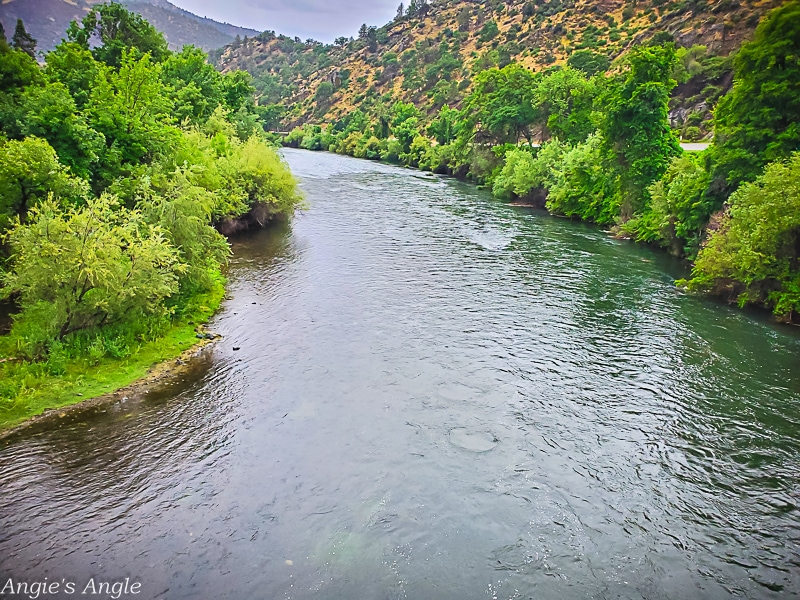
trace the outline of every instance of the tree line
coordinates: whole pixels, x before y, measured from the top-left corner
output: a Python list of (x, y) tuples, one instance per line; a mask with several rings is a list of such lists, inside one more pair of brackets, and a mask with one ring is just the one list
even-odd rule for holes
[[(191, 45), (172, 53), (163, 36), (141, 17), (114, 3), (95, 6), (83, 20), (72, 22), (63, 41), (37, 64), (34, 41), (19, 22), (11, 43), (0, 31), (0, 293), (14, 316), (10, 332), (0, 338), (0, 354), (34, 362), (53, 373), (63, 372), (68, 361), (128, 356), (142, 341), (157, 339), (173, 323), (191, 313), (205, 294), (223, 285), (222, 270), (230, 253), (227, 241), (219, 232), (226, 223), (255, 214), (259, 222), (291, 214), (301, 200), (295, 181), (274, 148), (266, 140), (250, 76), (243, 72), (219, 73), (208, 63), (206, 54)], [(4, 363), (0, 400), (15, 397), (30, 370), (18, 363)]]
[(491, 187), (496, 196), (539, 202), (553, 213), (610, 226), (617, 235), (659, 245), (694, 262), (691, 278), (680, 283), (689, 289), (721, 295), (742, 305), (757, 304), (770, 307), (780, 319), (795, 320), (800, 306), (800, 158), (800, 4), (794, 0), (770, 12), (760, 22), (751, 41), (745, 43), (733, 58), (734, 82), (729, 92), (720, 98), (713, 112), (713, 144), (703, 153), (684, 153), (668, 122), (669, 97), (697, 49), (679, 49), (663, 35), (633, 48), (612, 64), (596, 65), (577, 62), (535, 73), (514, 63), (478, 72), (460, 111), (445, 104), (433, 118), (428, 118), (411, 103), (370, 102), (328, 125), (306, 125), (291, 131), (283, 143), (310, 149), (323, 149), (368, 159), (383, 160), (466, 178)]

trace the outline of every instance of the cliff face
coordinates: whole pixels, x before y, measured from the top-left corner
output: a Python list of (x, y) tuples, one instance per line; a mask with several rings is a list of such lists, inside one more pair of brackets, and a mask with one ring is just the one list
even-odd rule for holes
[[(633, 45), (653, 39), (674, 40), (679, 47), (706, 46), (703, 52), (688, 59), (688, 68), (705, 65), (712, 56), (719, 63), (751, 35), (761, 16), (781, 0), (643, 0), (517, 0), (476, 2), (460, 0), (440, 0), (436, 2), (412, 2), (411, 12), (379, 28), (362, 27), (358, 39), (340, 38), (331, 46), (278, 36), (269, 31), (241, 44), (228, 46), (214, 58), (221, 70), (244, 69), (254, 75), (263, 103), (281, 103), (289, 109), (282, 125), (288, 127), (301, 123), (331, 121), (366, 103), (398, 101), (411, 102), (431, 113), (444, 104), (457, 107), (469, 91), (471, 79), (477, 71), (515, 61), (535, 71), (566, 63), (585, 69), (602, 70)], [(679, 121), (682, 114), (712, 103), (699, 92), (677, 99), (675, 116)], [(687, 90), (725, 85), (724, 64), (709, 70)]]

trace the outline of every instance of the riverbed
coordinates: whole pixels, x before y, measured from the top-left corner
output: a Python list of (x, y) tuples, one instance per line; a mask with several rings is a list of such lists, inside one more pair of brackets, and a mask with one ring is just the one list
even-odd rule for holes
[(677, 290), (672, 281), (686, 273), (682, 264), (646, 247), (612, 239), (599, 228), (500, 203), (481, 190), (449, 179), (331, 154), (286, 150), (285, 155), (305, 191), (310, 208), (289, 223), (234, 239), (228, 299), (210, 327), (225, 337), (185, 375), (146, 396), (35, 425), (0, 444), (0, 582), (73, 582), (80, 592), (88, 581), (139, 581), (142, 592), (125, 598), (276, 599), (607, 599), (776, 598), (800, 595), (800, 333), (794, 328)]

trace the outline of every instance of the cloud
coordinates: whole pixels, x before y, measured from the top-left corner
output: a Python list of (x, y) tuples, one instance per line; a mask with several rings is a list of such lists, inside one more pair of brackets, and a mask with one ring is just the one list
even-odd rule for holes
[(312, 38), (325, 42), (331, 42), (338, 36), (355, 36), (361, 23), (381, 26), (393, 18), (400, 0), (224, 0), (171, 0), (174, 4), (201, 16), (261, 31), (269, 30), (303, 39)]

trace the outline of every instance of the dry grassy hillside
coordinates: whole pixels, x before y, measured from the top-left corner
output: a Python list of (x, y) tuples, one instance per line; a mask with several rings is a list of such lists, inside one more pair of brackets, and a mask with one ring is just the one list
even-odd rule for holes
[[(603, 69), (630, 46), (658, 36), (674, 40), (679, 47), (705, 46), (707, 50), (686, 60), (701, 62), (727, 56), (750, 36), (762, 15), (781, 1), (687, 0), (521, 0), (473, 2), (462, 0), (442, 0), (423, 4), (417, 15), (404, 16), (371, 31), (363, 27), (358, 39), (340, 38), (334, 46), (324, 46), (311, 40), (303, 42), (268, 32), (239, 45), (227, 46), (216, 59), (221, 70), (246, 69), (254, 75), (263, 103), (280, 103), (289, 107), (284, 126), (313, 121), (331, 121), (361, 105), (398, 100), (410, 101), (431, 113), (444, 103), (457, 107), (468, 91), (473, 74), (483, 69), (516, 61), (535, 71), (570, 61), (575, 67), (596, 61)], [(704, 102), (702, 91), (710, 86), (723, 89), (728, 82), (718, 59), (716, 68), (702, 79), (679, 87), (675, 108), (687, 110)], [(717, 96), (720, 90), (711, 90), (711, 96)]]

